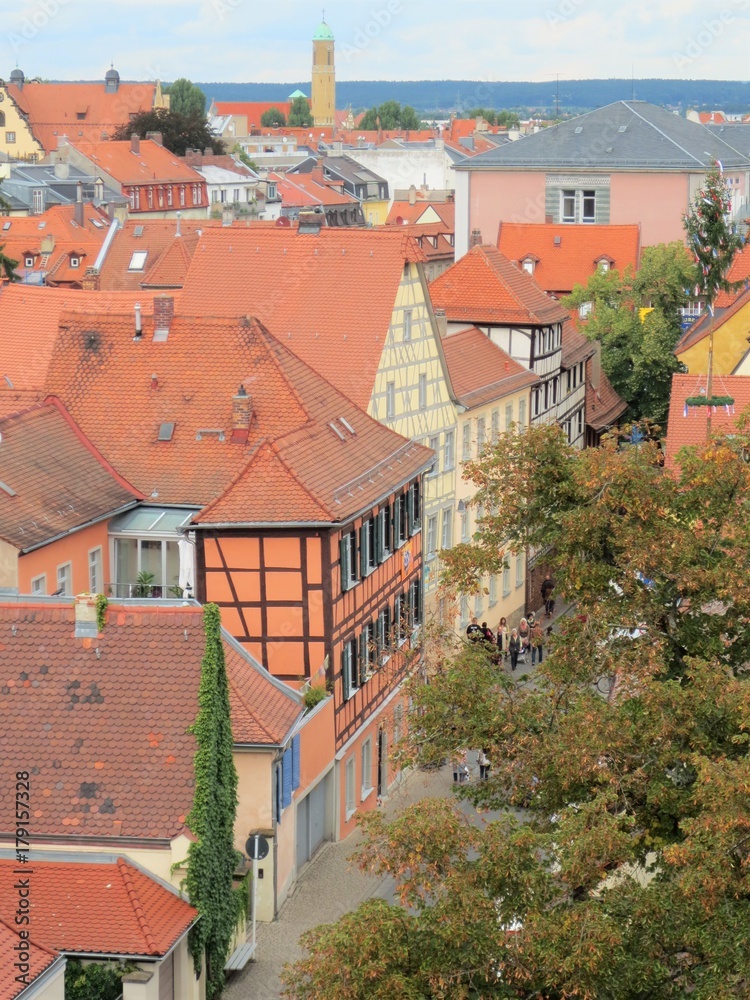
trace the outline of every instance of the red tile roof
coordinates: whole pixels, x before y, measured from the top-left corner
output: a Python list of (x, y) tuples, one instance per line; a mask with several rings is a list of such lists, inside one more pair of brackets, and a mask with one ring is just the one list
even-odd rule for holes
[(441, 342), (452, 386), (459, 402), (470, 409), (494, 401), (532, 386), (539, 381), (538, 376), (513, 359), (475, 326), (461, 332), (444, 337)]
[[(6, 914), (5, 919), (0, 918), (0, 1000), (13, 1000), (28, 988), (16, 978), (20, 971), (13, 964), (18, 961), (18, 947), (20, 940), (15, 922), (15, 914), (18, 900), (16, 895), (15, 906)], [(23, 943), (28, 944), (29, 958), (28, 963), (30, 967), (27, 982), (31, 983), (56, 961), (59, 956), (53, 951), (33, 941), (27, 940)], [(7, 888), (13, 885), (19, 877), (10, 871), (6, 878)]]
[(586, 423), (595, 430), (599, 432), (616, 424), (628, 408), (628, 404), (617, 394), (604, 372), (600, 371), (598, 388), (594, 388), (592, 381), (592, 362), (590, 358), (586, 365)]
[(568, 315), (561, 305), (543, 292), (533, 278), (512, 264), (494, 246), (480, 245), (472, 248), (467, 254), (430, 284), (430, 294), (435, 307), (445, 309), (449, 321), (485, 325), (545, 325), (564, 321)]
[(520, 262), (531, 256), (537, 261), (533, 276), (537, 282), (546, 292), (569, 293), (577, 283), (585, 285), (591, 275), (595, 273), (598, 261), (605, 257), (611, 261), (611, 266), (622, 272), (628, 265), (637, 270), (640, 263), (640, 225), (585, 225), (501, 222), (498, 240), (498, 250), (512, 262)]
[(583, 360), (591, 357), (596, 351), (595, 344), (576, 329), (575, 322), (568, 317), (563, 325), (562, 333), (561, 354), (561, 363), (563, 368), (567, 369)]
[[(368, 407), (407, 260), (425, 260), (412, 238), (397, 231), (323, 228), (318, 236), (299, 234), (296, 230), (260, 227), (228, 232), (209, 230), (203, 235), (182, 291), (181, 307), (184, 314), (237, 316), (245, 314), (257, 316), (281, 341), (363, 409)], [(356, 323), (333, 289), (367, 289), (367, 308), (357, 311)]]
[[(84, 224), (80, 227), (75, 221), (75, 205), (55, 206), (40, 215), (21, 217), (0, 216), (0, 240), (7, 256), (19, 261), (17, 272), (22, 276), (33, 273), (46, 275), (47, 285), (68, 285), (79, 288), (87, 266), (92, 266), (103, 243), (110, 224), (109, 218), (92, 205), (86, 203), (83, 207)], [(76, 267), (71, 267), (71, 256), (79, 259)], [(26, 264), (26, 257), (33, 257), (32, 267)]]
[(334, 206), (344, 206), (359, 205), (359, 200), (350, 195), (341, 193), (329, 184), (318, 183), (314, 177), (309, 174), (298, 174), (290, 174), (270, 175), (276, 178), (277, 184), (277, 190), (282, 199), (283, 207)]
[(81, 138), (99, 141), (103, 131), (111, 133), (117, 127), (128, 122), (132, 115), (153, 109), (156, 92), (156, 83), (121, 83), (116, 93), (107, 93), (103, 83), (54, 83), (26, 82), (21, 91), (14, 83), (8, 86), (8, 93), (27, 117), (34, 134), (48, 152), (57, 149), (59, 136), (67, 135), (70, 139)]
[[(674, 467), (677, 463), (677, 455), (682, 447), (695, 445), (702, 446), (706, 442), (708, 407), (687, 407), (685, 400), (690, 397), (705, 395), (707, 386), (706, 375), (674, 374), (672, 383), (665, 455), (665, 467)], [(712, 434), (735, 433), (737, 416), (750, 406), (750, 376), (714, 375), (712, 393), (716, 395), (726, 395), (734, 398), (734, 405), (728, 408), (720, 407), (712, 412)]]
[[(153, 321), (144, 324), (142, 343), (132, 341), (132, 316), (81, 319), (72, 312), (63, 317), (48, 380), (81, 427), (112, 464), (148, 496), (157, 494), (160, 502), (210, 505), (200, 519), (214, 521), (266, 522), (337, 521), (364, 508), (372, 491), (382, 493), (382, 478), (376, 477), (361, 490), (338, 497), (340, 488), (398, 453), (402, 459), (398, 474), (403, 478), (424, 466), (431, 454), (377, 423), (253, 320), (175, 317), (166, 343), (152, 342)], [(251, 396), (253, 416), (246, 441), (232, 440), (232, 400), (242, 384)], [(260, 446), (268, 446), (280, 463), (275, 472), (258, 466), (269, 452)], [(167, 421), (176, 424), (170, 441), (158, 441), (159, 426)], [(133, 418), (113, 419), (112, 414), (127, 411)], [(343, 416), (356, 434), (335, 422)], [(281, 476), (285, 486), (271, 490), (270, 481), (279, 485)]]
[(454, 235), (443, 222), (408, 225), (399, 226), (400, 231), (413, 237), (415, 241), (422, 251), (427, 262), (438, 260), (448, 260), (452, 262), (455, 257)]
[(15, 405), (3, 402), (19, 392), (39, 391), (45, 388), (48, 365), (58, 330), (61, 313), (67, 309), (75, 310), (78, 314), (120, 312), (129, 312), (132, 318), (134, 302), (140, 302), (145, 317), (153, 313), (153, 293), (111, 293), (37, 287), (20, 284), (0, 284), (0, 409), (10, 413), (19, 408), (20, 397)]
[[(437, 214), (449, 233), (455, 231), (455, 203), (419, 200), (413, 205), (407, 201), (393, 201), (386, 221), (387, 225), (396, 224), (410, 225), (420, 224), (423, 216), (431, 209)], [(421, 194), (417, 192), (418, 200)]]
[(248, 117), (248, 127), (261, 127), (261, 118), (263, 114), (272, 109), (278, 109), (287, 117), (291, 109), (291, 102), (276, 102), (270, 101), (258, 102), (213, 101), (212, 110), (216, 116), (235, 116)]
[(85, 142), (79, 141), (70, 143), (96, 167), (104, 171), (124, 186), (153, 183), (172, 183), (205, 184), (204, 178), (181, 158), (153, 140), (141, 139), (138, 154), (132, 151), (130, 141)]
[[(197, 910), (172, 891), (123, 858), (118, 858), (115, 863), (35, 860), (31, 874), (30, 915), (34, 938), (48, 949), (71, 954), (92, 954), (118, 956), (164, 956), (199, 916)], [(18, 893), (14, 888), (16, 863), (12, 860), (0, 859), (0, 914), (4, 920), (11, 920), (18, 904)]]
[[(188, 731), (197, 714), (201, 664), (205, 645), (202, 609), (196, 605), (131, 607), (110, 602), (105, 628), (96, 639), (75, 639), (73, 603), (29, 602), (0, 605), (0, 624), (4, 638), (0, 651), (0, 741), (3, 759), (33, 760), (35, 793), (31, 821), (37, 838), (83, 836), (105, 844), (114, 837), (169, 841), (184, 831), (193, 796), (195, 739)], [(224, 633), (234, 741), (241, 744), (283, 744), (304, 711), (299, 697), (274, 680)], [(0, 793), (12, 798), (13, 774), (7, 767), (0, 775)]]
[(133, 503), (142, 496), (119, 476), (83, 436), (58, 400), (52, 399), (0, 420), (0, 530), (0, 536), (21, 551), (26, 551)]

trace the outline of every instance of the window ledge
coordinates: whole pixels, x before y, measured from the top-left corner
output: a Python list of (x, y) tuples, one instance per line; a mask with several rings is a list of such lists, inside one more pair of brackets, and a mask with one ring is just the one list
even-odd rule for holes
[(350, 810), (346, 810), (345, 815), (345, 821), (347, 822), (355, 815), (356, 811), (356, 806), (354, 809)]
[(349, 692), (348, 697), (344, 699), (346, 703), (360, 690), (360, 686), (350, 688)]
[(391, 657), (390, 658), (390, 654), (382, 656), (381, 661), (381, 666), (385, 666), (389, 661)]
[(361, 791), (361, 801), (363, 804), (373, 792), (375, 788), (371, 787), (367, 789), (363, 788)]

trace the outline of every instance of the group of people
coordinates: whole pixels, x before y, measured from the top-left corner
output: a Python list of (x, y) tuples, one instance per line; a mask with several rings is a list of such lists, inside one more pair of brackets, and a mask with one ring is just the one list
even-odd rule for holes
[[(468, 761), (468, 750), (462, 749), (455, 754), (453, 761), (453, 780), (455, 784), (463, 784), (469, 781), (470, 773), (470, 769)], [(490, 761), (487, 750), (479, 749), (477, 756), (477, 761), (479, 768), (479, 777), (482, 782), (489, 778), (490, 766)]]
[[(473, 617), (466, 630), (467, 637), (473, 641), (483, 641), (497, 647), (496, 662), (510, 660), (511, 671), (515, 671), (520, 659), (524, 659), (530, 649), (532, 666), (543, 661), (543, 652), (546, 639), (552, 632), (552, 625), (545, 630), (532, 611), (528, 616), (522, 618), (517, 628), (509, 629), (506, 618), (502, 616), (495, 634), (486, 622), (479, 623), (477, 617)], [(541, 590), (545, 618), (549, 620), (554, 614), (555, 605), (554, 590), (555, 584), (548, 573), (542, 583)]]

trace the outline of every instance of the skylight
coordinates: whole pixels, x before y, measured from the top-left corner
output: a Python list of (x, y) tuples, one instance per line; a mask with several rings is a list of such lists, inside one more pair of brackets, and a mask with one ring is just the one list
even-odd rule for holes
[(128, 270), (131, 271), (142, 271), (145, 266), (147, 256), (147, 252), (143, 251), (137, 251), (132, 254)]
[(158, 437), (158, 441), (170, 441), (173, 436), (175, 426), (175, 422), (163, 422), (160, 426)]
[(134, 229), (134, 237), (139, 237), (143, 235), (144, 230), (144, 226), (142, 225), (137, 225)]
[(9, 230), (11, 227), (11, 221), (10, 223), (9, 221), (4, 223), (2, 228), (4, 232), (5, 231)]

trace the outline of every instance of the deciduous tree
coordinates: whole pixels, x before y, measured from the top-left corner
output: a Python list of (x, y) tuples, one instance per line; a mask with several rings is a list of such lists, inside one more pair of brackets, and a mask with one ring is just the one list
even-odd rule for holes
[(313, 118), (309, 103), (306, 97), (295, 97), (291, 103), (288, 119), (288, 125), (291, 127), (309, 127), (313, 125)]
[(168, 92), (170, 100), (170, 110), (189, 117), (195, 115), (205, 116), (206, 108), (206, 98), (203, 91), (186, 78), (178, 78), (169, 88)]
[(185, 115), (168, 109), (159, 108), (136, 115), (131, 121), (118, 127), (112, 134), (112, 140), (129, 140), (134, 133), (144, 139), (148, 131), (161, 133), (164, 147), (179, 156), (184, 156), (187, 148), (202, 150), (211, 149), (218, 154), (225, 152), (224, 142), (212, 133), (206, 120), (202, 114)]
[(357, 127), (363, 130), (374, 130), (381, 129), (386, 130), (403, 129), (418, 130), (420, 126), (420, 121), (414, 109), (408, 105), (402, 107), (398, 101), (390, 100), (367, 111)]
[(282, 127), (287, 124), (286, 117), (279, 108), (274, 106), (266, 111), (261, 115), (261, 126), (265, 128), (273, 128)]

